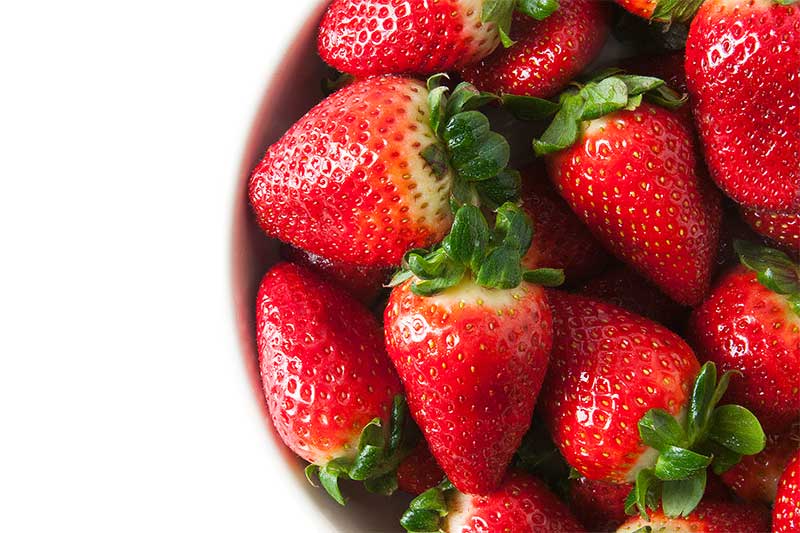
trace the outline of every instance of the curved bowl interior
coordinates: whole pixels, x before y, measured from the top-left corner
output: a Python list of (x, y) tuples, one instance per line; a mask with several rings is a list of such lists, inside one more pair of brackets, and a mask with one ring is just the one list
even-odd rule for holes
[[(232, 249), (232, 263), (234, 310), (243, 361), (247, 369), (254, 398), (262, 407), (263, 421), (272, 437), (271, 441), (265, 444), (265, 453), (273, 455), (276, 463), (275, 475), (291, 478), (292, 482), (285, 485), (297, 498), (307, 500), (309, 509), (316, 507), (322, 513), (321, 520), (339, 531), (395, 531), (399, 529), (398, 519), (407, 505), (410, 498), (399, 497), (387, 498), (367, 493), (356, 483), (343, 483), (343, 490), (349, 498), (346, 508), (341, 508), (320, 488), (313, 488), (302, 474), (306, 464), (285, 447), (272, 426), (264, 398), (259, 372), (255, 341), (255, 299), (260, 279), (279, 258), (277, 242), (267, 238), (257, 226), (247, 203), (247, 185), (250, 173), (269, 145), (274, 142), (297, 120), (323, 97), (319, 83), (327, 71), (316, 52), (316, 28), (326, 2), (320, 2), (316, 12), (312, 12), (289, 47), (286, 55), (274, 73), (253, 123), (238, 176), (234, 210)], [(279, 481), (265, 479), (263, 483), (276, 483)]]

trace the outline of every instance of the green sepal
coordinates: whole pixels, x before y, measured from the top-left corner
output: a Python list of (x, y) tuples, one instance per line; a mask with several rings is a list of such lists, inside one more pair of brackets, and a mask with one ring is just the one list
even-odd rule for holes
[(463, 112), (476, 110), (490, 103), (501, 101), (500, 97), (493, 93), (480, 91), (468, 82), (461, 82), (453, 91), (451, 96), (447, 99), (446, 116), (451, 117)]
[(496, 213), (495, 234), (499, 241), (500, 239), (503, 246), (507, 247), (515, 251), (521, 257), (527, 252), (531, 245), (533, 236), (533, 227), (530, 219), (527, 214), (523, 211), (514, 203), (508, 202), (498, 208)]
[(707, 477), (707, 473), (704, 468), (686, 479), (665, 481), (662, 485), (662, 507), (664, 514), (670, 517), (687, 516), (694, 510), (701, 500), (705, 492)]
[(517, 119), (525, 121), (533, 121), (542, 120), (550, 117), (557, 113), (560, 108), (559, 104), (548, 100), (534, 97), (505, 94), (502, 98), (504, 108), (513, 114)]
[(442, 248), (451, 259), (470, 266), (473, 270), (477, 270), (485, 254), (491, 235), (488, 225), (485, 218), (477, 207), (466, 205), (457, 211), (450, 233), (445, 238), (442, 243)]
[(800, 0), (772, 0), (776, 3), (783, 6), (788, 6), (798, 2), (800, 2)]
[(691, 20), (702, 2), (702, 0), (659, 0), (649, 20), (666, 23), (679, 22), (686, 22)]
[(766, 438), (763, 430), (757, 418), (747, 409), (738, 405), (723, 405), (715, 409), (712, 415), (708, 432), (708, 438), (713, 441), (738, 454), (745, 455), (754, 455), (762, 451), (766, 443)]
[(481, 20), (484, 23), (492, 23), (496, 24), (503, 46), (507, 48), (513, 45), (514, 41), (509, 37), (513, 13), (516, 2), (515, 0), (484, 0), (483, 4)]
[(326, 491), (335, 501), (341, 505), (345, 505), (345, 500), (340, 490), (338, 482), (339, 477), (348, 477), (348, 472), (349, 466), (346, 462), (335, 459), (318, 469), (317, 474), (322, 486)]
[(445, 125), (443, 136), (450, 153), (450, 161), (460, 178), (469, 181), (478, 181), (491, 178), (506, 168), (510, 158), (510, 146), (503, 136), (491, 130), (490, 124), (485, 115), (477, 111), (465, 111), (450, 118)]
[(712, 458), (685, 448), (674, 446), (667, 446), (659, 455), (654, 468), (655, 475), (661, 480), (678, 480), (685, 479), (696, 474), (699, 470), (704, 470), (712, 463)]
[[(521, 176), (518, 171), (510, 169), (505, 169), (492, 178), (472, 183), (474, 190), (481, 200), (481, 205), (487, 209), (494, 210), (506, 202), (517, 202), (519, 199), (521, 183)], [(469, 202), (461, 202), (462, 205)]]
[(704, 448), (713, 455), (712, 470), (715, 474), (720, 475), (727, 471), (740, 462), (743, 456), (721, 445), (712, 442), (704, 443)]
[(734, 246), (742, 264), (757, 274), (758, 281), (765, 287), (778, 294), (785, 295), (800, 295), (800, 265), (794, 262), (782, 251), (741, 240), (735, 240)]
[(546, 287), (560, 287), (565, 281), (565, 274), (563, 269), (543, 268), (537, 268), (539, 269), (527, 270), (523, 273), (524, 281)]
[(445, 265), (443, 272), (437, 277), (414, 282), (411, 286), (411, 291), (418, 296), (431, 296), (437, 293), (457, 285), (462, 279), (466, 272), (466, 266), (449, 260)]
[(659, 484), (657, 479), (654, 474), (652, 469), (643, 469), (637, 473), (633, 488), (626, 498), (625, 505), (625, 512), (630, 515), (639, 513), (643, 519), (650, 520), (647, 511), (648, 508), (656, 508), (659, 497)]
[(693, 442), (697, 441), (706, 427), (714, 406), (713, 400), (715, 396), (716, 383), (717, 379), (716, 366), (712, 363), (708, 363), (703, 365), (694, 382), (688, 410), (688, 433), (689, 439)]
[(578, 96), (583, 100), (583, 104), (581, 108), (580, 120), (592, 120), (606, 115), (617, 110), (625, 108), (628, 104), (629, 92), (625, 83), (618, 77), (608, 77), (598, 82), (594, 82), (587, 84), (579, 91)]
[(445, 147), (438, 143), (433, 143), (422, 150), (420, 154), (432, 169), (435, 175), (439, 177), (442, 177), (446, 176), (450, 168), (448, 154)]
[(398, 488), (398, 480), (396, 471), (391, 471), (381, 476), (364, 480), (364, 487), (368, 492), (386, 496), (390, 496), (395, 493)]
[(579, 130), (579, 126), (582, 116), (584, 102), (582, 96), (575, 94), (569, 94), (561, 98), (560, 109), (555, 115), (550, 125), (539, 139), (534, 139), (533, 144), (534, 151), (537, 156), (543, 156), (563, 149), (570, 146), (576, 142)]
[(476, 276), (476, 281), (480, 286), (496, 289), (511, 289), (517, 287), (522, 281), (522, 269), (520, 263), (520, 257), (518, 252), (512, 248), (507, 246), (501, 246), (492, 250), (483, 261)]
[(422, 493), (411, 501), (408, 508), (403, 514), (400, 520), (401, 525), (410, 533), (437, 533), (441, 531), (441, 521), (448, 513), (446, 495), (448, 491), (455, 490), (451, 482), (445, 479), (438, 485)]
[(559, 8), (558, 0), (517, 0), (516, 10), (536, 20), (543, 20), (548, 17)]
[(650, 409), (640, 420), (638, 424), (639, 433), (643, 442), (649, 446), (661, 452), (674, 445), (681, 446), (687, 446), (687, 437), (685, 431), (674, 417), (662, 409)]

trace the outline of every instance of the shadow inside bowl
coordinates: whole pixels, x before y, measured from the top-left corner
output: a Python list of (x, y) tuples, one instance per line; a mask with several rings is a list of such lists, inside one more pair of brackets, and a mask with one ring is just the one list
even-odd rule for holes
[[(239, 174), (235, 200), (231, 256), (232, 262), (232, 282), (235, 318), (243, 362), (246, 367), (254, 399), (260, 405), (264, 423), (273, 441), (265, 446), (265, 453), (269, 453), (269, 444), (290, 467), (276, 470), (281, 476), (286, 471), (293, 479), (293, 489), (300, 497), (309, 498), (324, 515), (333, 527), (341, 531), (352, 532), (357, 531), (378, 532), (401, 531), (398, 520), (411, 498), (401, 494), (388, 498), (367, 493), (358, 483), (343, 483), (343, 492), (350, 498), (345, 509), (336, 504), (321, 488), (313, 488), (302, 474), (305, 463), (284, 446), (272, 425), (264, 396), (259, 372), (255, 338), (255, 300), (260, 279), (279, 258), (277, 241), (268, 239), (256, 224), (247, 202), (247, 186), (250, 174), (268, 146), (280, 138), (285, 131), (314, 105), (322, 99), (321, 82), (326, 73), (326, 68), (316, 53), (316, 29), (326, 2), (321, 2), (315, 13), (310, 14), (309, 18), (292, 42), (283, 60), (273, 75), (253, 123), (245, 149)], [(277, 483), (283, 480), (264, 479), (264, 483)]]

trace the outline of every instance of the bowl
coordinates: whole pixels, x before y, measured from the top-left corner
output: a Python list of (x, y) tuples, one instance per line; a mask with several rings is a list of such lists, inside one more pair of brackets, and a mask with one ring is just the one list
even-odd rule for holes
[(287, 52), (274, 70), (252, 124), (238, 173), (233, 218), (231, 256), (233, 300), (241, 360), (248, 374), (253, 400), (260, 405), (263, 422), (269, 437), (264, 444), (264, 453), (270, 455), (275, 465), (274, 474), (281, 479), (265, 479), (263, 483), (281, 483), (287, 500), (300, 500), (299, 508), (306, 507), (308, 514), (318, 510), (319, 524), (317, 531), (328, 530), (347, 532), (362, 531), (401, 531), (398, 520), (411, 498), (399, 494), (391, 498), (369, 494), (356, 483), (342, 482), (342, 490), (350, 500), (343, 509), (321, 489), (311, 486), (302, 472), (306, 464), (285, 447), (272, 425), (265, 401), (259, 373), (255, 337), (255, 299), (260, 278), (279, 260), (278, 242), (267, 238), (257, 225), (247, 202), (247, 185), (251, 171), (263, 155), (267, 147), (278, 139), (298, 119), (323, 98), (320, 81), (329, 73), (316, 52), (316, 31), (327, 1), (309, 0), (307, 16), (287, 48)]

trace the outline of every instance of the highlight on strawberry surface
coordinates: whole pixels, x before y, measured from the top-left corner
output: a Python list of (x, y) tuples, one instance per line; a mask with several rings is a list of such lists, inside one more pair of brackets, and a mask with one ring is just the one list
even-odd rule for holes
[[(797, 118), (800, 5), (796, 0), (616, 0), (618, 5), (581, 0), (332, 0), (322, 20), (317, 45), (321, 58), (341, 74), (321, 84), (326, 96), (268, 149), (251, 176), (248, 192), (255, 218), (267, 236), (283, 241), (283, 258), (265, 274), (257, 294), (256, 339), (264, 394), (273, 424), (285, 445), (306, 462), (306, 477), (344, 505), (343, 480), (362, 482), (367, 491), (389, 496), (399, 490), (415, 496), (404, 515), (391, 518), (412, 532), (713, 531), (767, 531), (773, 499), (773, 531), (797, 531), (800, 396), (800, 124)], [(748, 38), (729, 42), (736, 31)]]

